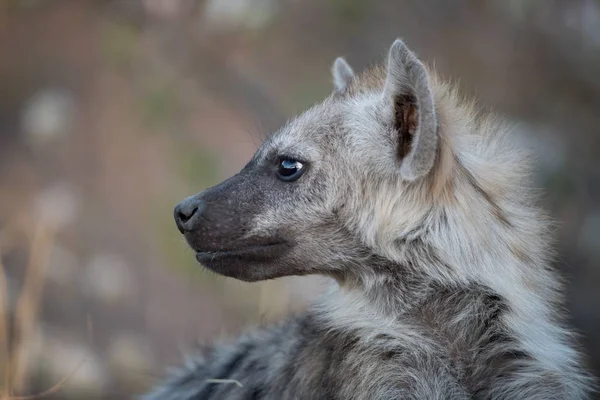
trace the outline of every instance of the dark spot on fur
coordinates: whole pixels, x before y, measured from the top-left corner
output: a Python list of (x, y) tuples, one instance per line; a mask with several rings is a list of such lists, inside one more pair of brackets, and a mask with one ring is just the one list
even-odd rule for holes
[(442, 226), (447, 226), (448, 224), (448, 218), (447, 213), (445, 209), (442, 209), (440, 215), (438, 222), (439, 220), (439, 225)]
[(497, 320), (502, 312), (508, 311), (508, 306), (505, 301), (500, 295), (494, 294), (489, 294), (483, 298), (484, 306), (490, 310), (490, 314), (488, 319), (493, 320)]
[(250, 392), (247, 397), (248, 400), (258, 400), (263, 398), (266, 391), (265, 389), (266, 389), (265, 385), (261, 384), (258, 384), (254, 386)]

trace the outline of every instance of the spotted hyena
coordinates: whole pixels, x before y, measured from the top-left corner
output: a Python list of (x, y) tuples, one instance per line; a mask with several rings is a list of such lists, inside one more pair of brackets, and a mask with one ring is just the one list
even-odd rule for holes
[(216, 186), (184, 200), (175, 209), (176, 224), (203, 266), (220, 274), (250, 282), (294, 275), (322, 274), (334, 279), (331, 288), (309, 310), (268, 328), (252, 331), (230, 343), (218, 343), (202, 356), (191, 360), (147, 396), (146, 400), (249, 399), (585, 399), (590, 393), (590, 380), (583, 369), (570, 331), (561, 320), (559, 280), (548, 261), (550, 243), (547, 220), (536, 206), (527, 178), (528, 157), (499, 119), (476, 112), (471, 105), (460, 100), (453, 88), (441, 81), (398, 39), (389, 50), (387, 63), (357, 75), (341, 57), (333, 65), (334, 90), (329, 97), (288, 123), (268, 139), (239, 173)]

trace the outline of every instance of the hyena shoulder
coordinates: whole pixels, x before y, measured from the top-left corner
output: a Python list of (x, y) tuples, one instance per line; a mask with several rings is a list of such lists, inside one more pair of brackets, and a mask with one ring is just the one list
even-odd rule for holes
[(440, 354), (434, 355), (425, 345), (421, 348), (412, 347), (402, 340), (402, 331), (394, 335), (382, 330), (371, 338), (363, 337), (360, 330), (345, 329), (319, 312), (310, 311), (274, 327), (249, 333), (233, 342), (224, 342), (208, 349), (203, 355), (189, 360), (184, 367), (174, 371), (164, 384), (142, 400), (249, 399), (315, 399), (389, 399), (408, 396), (422, 392), (425, 397), (419, 396), (413, 398), (429, 398), (430, 385), (421, 385), (415, 377), (427, 375), (446, 393), (456, 393), (455, 398), (467, 398), (465, 390), (456, 379), (444, 372), (447, 367)]
[[(147, 400), (183, 400), (216, 398), (241, 399), (345, 399), (440, 398), (467, 399), (472, 394), (490, 396), (490, 382), (498, 381), (497, 391), (506, 374), (516, 369), (540, 374), (544, 372), (503, 327), (501, 320), (508, 307), (501, 298), (480, 287), (454, 288), (432, 288), (431, 297), (415, 310), (394, 318), (378, 317), (375, 310), (362, 309), (371, 316), (360, 314), (362, 310), (352, 310), (352, 321), (342, 313), (329, 311), (322, 305), (267, 329), (253, 331), (232, 343), (223, 343), (208, 349), (204, 356), (191, 361)], [(557, 383), (547, 395), (539, 398), (559, 398), (560, 388)], [(548, 376), (549, 383), (556, 382), (555, 377)]]

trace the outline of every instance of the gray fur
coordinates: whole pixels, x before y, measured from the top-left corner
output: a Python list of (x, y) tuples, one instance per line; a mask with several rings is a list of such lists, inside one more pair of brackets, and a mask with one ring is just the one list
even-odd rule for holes
[[(437, 80), (401, 41), (391, 47), (387, 68), (378, 67), (343, 82), (330, 97), (293, 120), (267, 140), (240, 174), (194, 197), (207, 210), (196, 226), (186, 229), (185, 236), (193, 250), (214, 256), (205, 265), (221, 274), (250, 282), (290, 275), (322, 274), (333, 279), (330, 290), (305, 312), (268, 328), (256, 329), (235, 340), (219, 342), (199, 357), (192, 358), (143, 400), (262, 399), (589, 399), (593, 382), (584, 369), (571, 332), (562, 320), (559, 278), (550, 266), (548, 224), (529, 189), (527, 155), (515, 144), (506, 128), (493, 117), (479, 116), (458, 100), (452, 89)], [(307, 170), (296, 182), (282, 182), (273, 176), (281, 156), (303, 160)], [(253, 254), (231, 252), (264, 243), (286, 243), (277, 252)]]
[(354, 77), (354, 72), (350, 66), (342, 57), (338, 57), (334, 62), (332, 69), (332, 74), (333, 78), (334, 88), (337, 93), (343, 93), (348, 86), (351, 82)]

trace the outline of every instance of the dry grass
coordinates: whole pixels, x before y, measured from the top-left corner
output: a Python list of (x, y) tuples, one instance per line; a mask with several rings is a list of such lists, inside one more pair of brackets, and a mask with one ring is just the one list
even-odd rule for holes
[[(0, 363), (3, 373), (0, 391), (0, 400), (25, 400), (42, 398), (58, 393), (86, 360), (85, 358), (66, 376), (50, 388), (38, 394), (22, 395), (29, 376), (30, 367), (28, 363), (30, 352), (29, 344), (35, 328), (46, 275), (46, 269), (55, 237), (55, 232), (50, 225), (42, 223), (31, 224), (24, 218), (17, 218), (6, 225), (0, 232)], [(16, 303), (13, 321), (15, 326), (11, 326), (10, 305), (8, 282), (2, 259), (3, 254), (20, 245), (24, 238), (29, 254), (28, 263), (22, 288)], [(88, 320), (88, 327), (91, 331), (91, 321)], [(32, 232), (29, 226), (35, 226)]]

